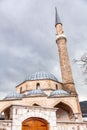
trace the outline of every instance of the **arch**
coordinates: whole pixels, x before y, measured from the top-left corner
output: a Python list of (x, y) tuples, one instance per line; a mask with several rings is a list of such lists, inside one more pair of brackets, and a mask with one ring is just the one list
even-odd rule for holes
[(40, 84), (39, 81), (36, 85), (36, 89), (40, 89)]
[(58, 102), (57, 100), (56, 104), (55, 102), (53, 106), (55, 107), (56, 105), (61, 103), (64, 104), (69, 107), (72, 111), (74, 114), (74, 110), (75, 111), (73, 106), (71, 106), (73, 105), (69, 103), (71, 102), (65, 101), (60, 101)]
[(54, 106), (56, 108), (61, 108), (67, 111), (67, 112), (71, 112), (70, 111), (73, 113), (73, 111), (70, 106), (62, 102), (59, 103)]
[(1, 109), (0, 110), (0, 114), (6, 109), (12, 106), (14, 104), (10, 103), (5, 104), (7, 103), (3, 104)]
[(33, 104), (37, 104), (38, 106), (42, 106), (41, 102), (38, 101), (34, 102), (36, 101), (32, 101), (30, 104), (30, 106), (33, 106)]
[(31, 106), (41, 106), (39, 104), (35, 103)]
[(11, 115), (10, 117), (11, 110), (10, 109), (12, 105), (8, 105), (4, 107), (3, 110), (0, 111), (0, 115), (2, 115), (3, 112), (4, 121), (5, 120), (11, 120)]
[(5, 120), (5, 115), (3, 111), (0, 115), (0, 120)]
[(56, 83), (55, 88), (56, 86), (56, 90), (58, 90), (58, 85)]
[(67, 104), (63, 102), (60, 102), (53, 107), (58, 108), (59, 108), (56, 113), (56, 115), (60, 115), (58, 114), (62, 115), (60, 114), (65, 115), (67, 116), (65, 118), (69, 119), (67, 118), (71, 119), (70, 120), (74, 118), (74, 116), (73, 109)]
[(44, 130), (48, 130), (48, 126), (49, 126), (48, 122), (42, 118), (35, 117), (31, 117), (27, 119), (22, 122), (22, 130), (29, 130), (27, 129), (32, 130), (38, 130), (36, 129)]
[(22, 87), (20, 87), (20, 93), (22, 93)]

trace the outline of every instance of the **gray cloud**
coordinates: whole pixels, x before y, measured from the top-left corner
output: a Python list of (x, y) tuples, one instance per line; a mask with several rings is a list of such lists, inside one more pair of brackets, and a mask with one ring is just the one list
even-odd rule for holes
[[(63, 23), (63, 26), (65, 34), (67, 35), (68, 43), (67, 45), (71, 63), (73, 58), (77, 58), (81, 56), (86, 50), (87, 36), (87, 19), (86, 15), (87, 9), (87, 5), (85, 0), (72, 0), (74, 1), (66, 0), (53, 0), (44, 1), (40, 0), (31, 0), (33, 1), (27, 0), (2, 0), (4, 1), (0, 1), (0, 91), (1, 97), (5, 95), (8, 92), (14, 90), (15, 86), (19, 83), (25, 80), (28, 75), (41, 70), (49, 71), (55, 75), (60, 81), (61, 79), (61, 74), (60, 70), (58, 57), (57, 46), (55, 42), (55, 35), (56, 33), (54, 25), (55, 24), (54, 13), (54, 9), (55, 5), (58, 8), (61, 19)], [(80, 96), (80, 100), (85, 99), (87, 98), (86, 95), (86, 88), (84, 84), (84, 79), (81, 70), (78, 66), (72, 64), (73, 74), (77, 89), (78, 92)]]

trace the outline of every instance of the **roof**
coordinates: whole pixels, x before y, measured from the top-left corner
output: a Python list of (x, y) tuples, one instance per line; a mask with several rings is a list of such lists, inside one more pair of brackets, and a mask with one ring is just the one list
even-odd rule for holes
[(63, 90), (56, 90), (52, 92), (51, 91), (50, 97), (54, 97), (61, 96), (66, 96), (70, 95), (67, 91)]
[(46, 96), (46, 94), (40, 89), (35, 89), (28, 91), (27, 96)]
[(10, 92), (4, 99), (4, 100), (17, 99), (21, 99), (22, 98), (22, 94), (21, 94), (14, 92)]
[(39, 80), (48, 79), (53, 80), (58, 82), (58, 79), (52, 74), (48, 72), (40, 71), (42, 72), (37, 72), (29, 76), (27, 80), (32, 80), (30, 81), (35, 80)]
[(57, 24), (61, 24), (62, 26), (62, 23), (58, 14), (57, 9), (55, 6), (55, 27)]

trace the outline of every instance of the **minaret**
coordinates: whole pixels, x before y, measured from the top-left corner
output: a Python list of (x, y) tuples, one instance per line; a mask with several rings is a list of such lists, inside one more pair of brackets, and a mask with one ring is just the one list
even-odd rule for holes
[(59, 15), (58, 17), (57, 8), (55, 8), (55, 25), (57, 34), (56, 37), (56, 41), (58, 48), (60, 63), (61, 70), (63, 85), (64, 83), (64, 89), (72, 93), (72, 94), (76, 94), (75, 86), (74, 83), (72, 73), (70, 64), (68, 54), (66, 45), (67, 41), (67, 39), (64, 33), (62, 28), (62, 24)]

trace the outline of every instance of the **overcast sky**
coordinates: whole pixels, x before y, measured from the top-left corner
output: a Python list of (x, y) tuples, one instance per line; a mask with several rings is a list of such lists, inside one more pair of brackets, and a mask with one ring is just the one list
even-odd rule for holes
[(76, 86), (77, 91), (79, 95), (79, 99), (82, 100), (87, 100), (87, 85), (85, 85), (84, 80), (84, 76), (80, 67), (79, 65), (73, 64), (72, 60), (75, 58), (79, 58), (83, 53), (87, 51), (87, 0), (72, 0), (74, 1), (68, 0), (0, 0), (0, 98), (3, 98), (8, 93), (11, 91), (14, 91), (15, 87), (16, 86), (20, 83), (27, 79), (29, 75), (35, 72), (40, 71), (46, 71), (50, 72), (55, 75), (58, 79), (60, 82), (61, 80), (61, 73), (60, 71), (58, 55), (57, 46), (55, 42), (55, 33), (56, 35), (55, 26), (55, 9), (54, 11), (55, 5), (58, 9), (58, 10), (61, 20), (63, 24), (63, 29), (66, 35), (68, 40), (67, 42), (67, 46), (69, 54), (70, 61), (72, 66), (73, 75)]

